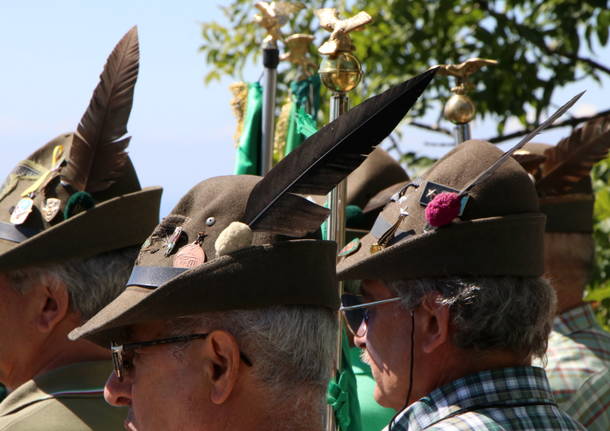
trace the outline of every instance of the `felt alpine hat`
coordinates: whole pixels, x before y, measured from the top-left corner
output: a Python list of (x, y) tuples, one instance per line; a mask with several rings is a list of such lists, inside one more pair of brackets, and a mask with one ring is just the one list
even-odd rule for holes
[(454, 276), (540, 276), (543, 272), (543, 249), (544, 215), (540, 213), (535, 189), (525, 170), (510, 157), (495, 170), (492, 175), (475, 185), (461, 196), (461, 192), (503, 155), (499, 149), (485, 141), (471, 140), (460, 144), (432, 166), (422, 177), (407, 184), (380, 213), (371, 231), (361, 240), (361, 244), (340, 260), (337, 270), (340, 279), (370, 279), (391, 280)]
[(594, 197), (590, 174), (594, 164), (607, 156), (610, 145), (610, 116), (605, 116), (588, 122), (563, 139), (555, 146), (531, 143), (526, 145), (514, 155), (535, 181), (535, 186), (540, 199), (540, 209), (547, 217), (546, 232), (583, 233), (593, 233), (593, 223)]
[[(363, 163), (346, 178), (346, 236), (349, 242), (350, 238), (362, 236), (369, 230), (379, 212), (389, 201), (391, 196), (403, 184), (407, 182), (409, 178), (407, 173), (399, 163), (386, 151), (378, 147), (371, 152)], [(327, 196), (311, 196), (317, 204), (324, 205), (327, 200)]]
[(476, 140), (467, 141), (459, 145), (438, 161), (418, 179), (407, 184), (380, 213), (371, 230), (360, 243), (342, 250), (337, 269), (339, 278), (345, 280), (360, 280), (373, 279), (389, 281), (404, 279), (435, 278), (454, 276), (512, 276), (535, 277), (543, 274), (543, 240), (545, 217), (540, 211), (536, 190), (526, 171), (512, 156), (531, 139), (567, 111), (585, 92), (575, 96), (504, 154), (488, 142)]
[[(298, 305), (324, 307), (334, 309), (338, 307), (335, 267), (336, 263), (336, 246), (334, 242), (311, 239), (290, 240), (277, 234), (253, 231), (239, 220), (244, 220), (249, 196), (261, 178), (255, 176), (238, 175), (212, 178), (204, 181), (192, 188), (154, 230), (141, 249), (125, 291), (81, 327), (70, 333), (71, 340), (84, 336), (107, 348), (110, 341), (120, 339), (122, 327), (146, 321), (167, 319), (210, 311), (262, 308), (277, 305)], [(300, 205), (318, 211), (323, 219), (328, 212), (303, 198), (294, 196), (295, 203), (301, 200)]]
[(135, 26), (121, 40), (110, 55), (88, 108), (74, 133), (61, 134), (18, 164), (10, 173), (0, 188), (0, 272), (28, 266), (61, 262), (73, 258), (85, 258), (124, 247), (140, 245), (157, 223), (161, 191), (158, 187), (142, 189), (133, 166), (125, 150), (130, 138), (124, 136), (127, 132), (126, 126), (132, 104), (134, 87), (137, 76), (139, 55), (137, 32)]
[(381, 148), (376, 148), (367, 158), (358, 169), (347, 177), (346, 210), (346, 237), (357, 235), (364, 230), (368, 231), (379, 212), (390, 199), (392, 188), (397, 188), (396, 184), (401, 184), (409, 180), (408, 175), (401, 165), (389, 154)]
[(321, 307), (336, 310), (339, 305), (336, 278), (336, 246), (334, 242), (303, 238), (316, 231), (330, 212), (300, 195), (326, 194), (363, 162), (365, 156), (390, 133), (417, 99), (435, 74), (431, 70), (362, 103), (320, 130), (284, 159), (262, 178), (254, 176), (231, 176), (211, 178), (198, 184), (187, 193), (144, 243), (124, 292), (82, 326), (69, 333), (71, 339), (86, 338), (108, 348), (110, 341), (121, 341), (125, 328), (138, 323), (154, 320), (163, 320), (210, 311), (261, 308), (279, 305), (297, 305)]

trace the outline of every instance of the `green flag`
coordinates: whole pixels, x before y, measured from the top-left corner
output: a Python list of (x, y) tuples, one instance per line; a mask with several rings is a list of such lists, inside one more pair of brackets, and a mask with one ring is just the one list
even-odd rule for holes
[(339, 371), (335, 379), (331, 379), (328, 386), (327, 397), (328, 403), (333, 407), (338, 428), (342, 431), (362, 431), (362, 423), (358, 397), (357, 382), (352, 367), (350, 355), (350, 347), (344, 329), (342, 332), (342, 367)]
[(257, 82), (248, 84), (248, 92), (246, 106), (246, 111), (244, 116), (242, 134), (241, 134), (237, 151), (235, 174), (241, 174), (260, 175), (261, 171), (260, 155), (260, 151), (262, 143), (262, 86)]
[[(305, 79), (291, 83), (291, 95), (292, 101), (288, 124), (288, 128), (284, 155), (288, 154), (296, 148), (308, 137), (316, 131), (316, 123), (315, 119), (319, 110), (320, 96), (320, 79), (317, 73)], [(306, 128), (303, 127), (305, 123)]]

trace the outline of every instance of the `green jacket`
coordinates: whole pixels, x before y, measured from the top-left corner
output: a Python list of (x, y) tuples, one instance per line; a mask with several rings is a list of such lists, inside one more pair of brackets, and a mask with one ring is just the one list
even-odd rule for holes
[(80, 362), (56, 369), (30, 380), (9, 393), (0, 405), (0, 430), (21, 431), (69, 431), (120, 430), (127, 413), (125, 409), (112, 407), (105, 402), (103, 396), (103, 386), (111, 371), (111, 361)]

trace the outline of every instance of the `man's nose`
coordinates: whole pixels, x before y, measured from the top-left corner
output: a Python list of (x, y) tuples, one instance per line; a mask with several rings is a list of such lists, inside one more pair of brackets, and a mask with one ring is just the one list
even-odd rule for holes
[(354, 335), (353, 340), (355, 346), (361, 349), (364, 349), (366, 346), (366, 331), (363, 331), (363, 335)]
[(131, 406), (131, 382), (129, 378), (123, 378), (121, 382), (116, 375), (117, 374), (113, 371), (106, 382), (104, 390), (104, 397), (107, 403), (113, 406), (119, 407), (124, 406)]

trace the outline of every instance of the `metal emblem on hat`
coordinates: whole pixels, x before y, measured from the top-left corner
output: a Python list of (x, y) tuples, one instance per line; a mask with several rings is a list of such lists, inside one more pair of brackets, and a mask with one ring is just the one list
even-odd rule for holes
[(355, 238), (351, 241), (344, 247), (342, 249), (338, 254), (339, 257), (349, 256), (359, 250), (361, 243), (360, 239), (359, 238)]
[(206, 256), (201, 244), (205, 235), (201, 231), (195, 241), (180, 248), (176, 254), (173, 261), (173, 267), (178, 268), (193, 268), (204, 263), (206, 259)]
[(425, 207), (431, 201), (440, 193), (445, 192), (459, 193), (459, 190), (454, 189), (450, 187), (429, 181), (426, 184), (424, 189), (420, 198), (420, 204)]
[(166, 257), (170, 255), (173, 250), (183, 231), (183, 227), (181, 226), (177, 226), (174, 230), (172, 234), (166, 242), (166, 250), (164, 254)]
[(61, 200), (56, 198), (47, 198), (41, 209), (42, 214), (44, 219), (48, 222), (52, 221), (56, 217), (60, 210), (61, 204)]
[(10, 216), (10, 221), (12, 224), (19, 225), (23, 223), (27, 218), (32, 211), (33, 205), (33, 200), (28, 197), (24, 197), (18, 202)]

